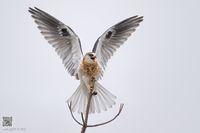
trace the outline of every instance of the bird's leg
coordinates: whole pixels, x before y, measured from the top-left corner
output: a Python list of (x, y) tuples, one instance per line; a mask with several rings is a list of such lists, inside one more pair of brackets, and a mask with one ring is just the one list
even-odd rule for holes
[(90, 92), (94, 92), (94, 85), (96, 81), (95, 77), (92, 76), (89, 82), (90, 84), (89, 83), (90, 88)]
[(92, 75), (91, 79), (91, 83), (92, 81), (93, 83), (96, 82), (95, 76), (94, 78)]

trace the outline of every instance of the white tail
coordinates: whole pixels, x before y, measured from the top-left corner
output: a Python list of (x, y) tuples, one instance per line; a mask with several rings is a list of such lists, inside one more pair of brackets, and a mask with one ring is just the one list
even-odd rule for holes
[[(102, 85), (97, 82), (95, 84), (95, 92), (97, 92), (97, 95), (93, 95), (91, 101), (90, 105), (90, 109), (89, 113), (93, 113), (98, 112), (99, 114), (102, 110), (105, 111), (109, 108), (111, 108), (115, 103), (114, 99), (116, 99), (116, 96), (115, 96), (110, 92), (103, 87)], [(81, 83), (73, 94), (67, 101), (68, 104), (72, 103), (71, 104), (71, 108), (73, 112), (77, 111), (79, 113), (84, 113), (86, 112), (86, 108), (89, 95), (88, 92), (88, 90), (85, 84), (83, 83)]]

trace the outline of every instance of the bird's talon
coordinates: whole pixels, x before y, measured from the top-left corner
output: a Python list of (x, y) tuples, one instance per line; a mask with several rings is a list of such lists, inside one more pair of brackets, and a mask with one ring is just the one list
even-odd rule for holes
[(97, 92), (95, 91), (94, 90), (93, 95), (97, 95)]

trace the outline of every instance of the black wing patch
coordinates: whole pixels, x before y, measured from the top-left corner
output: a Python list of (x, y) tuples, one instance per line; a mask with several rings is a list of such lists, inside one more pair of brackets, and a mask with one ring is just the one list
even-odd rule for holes
[(106, 39), (110, 39), (112, 35), (112, 31), (108, 31), (106, 35)]
[(67, 29), (68, 28), (62, 28), (61, 31), (61, 35), (64, 36), (69, 36), (70, 34)]

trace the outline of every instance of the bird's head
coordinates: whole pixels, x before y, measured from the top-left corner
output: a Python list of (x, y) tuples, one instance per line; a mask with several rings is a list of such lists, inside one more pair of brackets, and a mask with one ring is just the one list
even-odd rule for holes
[(86, 61), (89, 63), (93, 63), (96, 62), (96, 54), (92, 52), (89, 52), (85, 54), (84, 59)]

